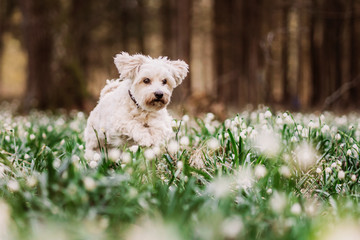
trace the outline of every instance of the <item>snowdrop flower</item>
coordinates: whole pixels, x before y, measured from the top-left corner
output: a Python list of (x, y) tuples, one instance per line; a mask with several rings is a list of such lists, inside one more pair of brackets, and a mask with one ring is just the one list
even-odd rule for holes
[(298, 138), (296, 136), (292, 136), (290, 139), (290, 141), (294, 143), (297, 142), (298, 142)]
[(181, 239), (180, 234), (175, 230), (177, 229), (173, 227), (167, 223), (167, 224), (164, 223), (162, 219), (153, 219), (143, 218), (137, 223), (130, 227), (130, 228), (126, 234), (124, 239), (127, 240), (141, 240), (145, 239), (150, 240), (166, 240), (170, 239), (175, 240), (179, 240)]
[(184, 115), (182, 118), (182, 121), (185, 123), (187, 123), (189, 120), (190, 119), (188, 115)]
[(351, 177), (351, 181), (356, 182), (357, 180), (357, 178), (355, 174), (354, 173)]
[(226, 239), (235, 239), (238, 234), (240, 233), (243, 228), (243, 223), (240, 217), (236, 216), (234, 217), (233, 217), (225, 219), (221, 225), (221, 230)]
[(312, 166), (316, 163), (316, 152), (314, 148), (310, 145), (305, 142), (303, 143), (294, 150), (298, 166), (300, 169), (305, 170), (309, 169)]
[(300, 214), (302, 210), (300, 205), (299, 203), (295, 203), (291, 208), (291, 210), (290, 210), (292, 214), (297, 215), (299, 215)]
[(152, 149), (155, 155), (159, 155), (161, 152), (161, 151), (160, 147), (156, 146), (155, 145)]
[(212, 138), (208, 140), (207, 143), (208, 148), (213, 151), (217, 150), (220, 146), (220, 143), (219, 142), (216, 138)]
[(264, 115), (265, 118), (271, 118), (272, 114), (269, 110), (267, 110)]
[(324, 135), (325, 133), (330, 131), (330, 127), (329, 126), (325, 124), (321, 129), (321, 131)]
[(26, 180), (26, 183), (28, 187), (32, 188), (36, 186), (38, 182), (37, 178), (33, 175), (29, 176), (28, 176)]
[(266, 175), (267, 171), (266, 167), (263, 165), (257, 165), (255, 168), (255, 177), (258, 179), (262, 178)]
[(325, 170), (326, 173), (331, 174), (332, 173), (332, 169), (328, 167), (326, 167)]
[(335, 140), (339, 141), (340, 139), (341, 141), (341, 136), (338, 132), (335, 136)]
[(257, 149), (262, 153), (270, 157), (273, 157), (277, 155), (280, 150), (281, 147), (280, 138), (277, 134), (272, 131), (267, 130), (269, 131), (263, 131), (256, 135), (252, 144), (253, 144), (256, 149)]
[(155, 158), (155, 155), (152, 149), (147, 149), (144, 151), (144, 155), (147, 160), (151, 160)]
[(252, 187), (255, 181), (252, 170), (250, 168), (246, 167), (247, 168), (240, 168), (238, 172), (235, 175), (235, 181), (237, 189), (245, 189), (245, 190)]
[(79, 145), (78, 149), (79, 148), (81, 151), (82, 149), (83, 151), (84, 147), (83, 145)]
[(29, 136), (30, 140), (33, 140), (37, 137), (33, 134), (32, 134)]
[(286, 205), (287, 204), (285, 195), (282, 193), (276, 192), (275, 191), (270, 200), (270, 205), (273, 211), (279, 214), (285, 209)]
[(8, 135), (5, 136), (5, 141), (9, 142), (10, 140), (10, 136)]
[(321, 174), (322, 172), (323, 171), (319, 168), (317, 168), (316, 171), (317, 174)]
[(138, 151), (139, 147), (138, 145), (134, 145), (130, 147), (129, 146), (129, 150), (133, 153), (136, 153)]
[(18, 182), (15, 180), (10, 180), (7, 184), (8, 189), (12, 192), (16, 192), (20, 190), (20, 186)]
[(301, 135), (303, 138), (307, 138), (308, 136), (309, 130), (305, 128), (303, 129), (302, 130)]
[(271, 195), (273, 191), (272, 190), (270, 187), (269, 189), (267, 189), (266, 193), (269, 195)]
[(346, 154), (347, 156), (351, 156), (352, 154), (352, 153), (351, 149), (348, 149)]
[(311, 119), (309, 123), (308, 122), (308, 127), (311, 128), (315, 128), (315, 125), (313, 121)]
[(219, 199), (228, 196), (231, 192), (231, 185), (232, 183), (229, 177), (218, 177), (214, 179), (207, 185), (206, 191), (210, 194)]
[(53, 162), (53, 167), (55, 168), (59, 168), (61, 165), (61, 160), (58, 158), (56, 158)]
[(101, 157), (102, 156), (98, 153), (94, 153), (93, 158), (92, 160), (96, 162), (100, 161)]
[(181, 136), (180, 143), (180, 144), (184, 146), (188, 146), (190, 143), (189, 137), (185, 136), (183, 136), (182, 138)]
[(122, 162), (125, 164), (127, 164), (131, 162), (131, 154), (128, 152), (123, 152), (121, 155)]
[(341, 181), (342, 180), (345, 178), (345, 172), (341, 170), (338, 172), (338, 177)]
[(98, 166), (98, 162), (93, 160), (94, 161), (91, 161), (89, 165), (91, 169), (92, 168), (93, 169), (97, 167)]
[[(61, 147), (62, 146), (65, 144), (65, 140), (63, 138), (60, 143)], [(31, 139), (31, 134), (30, 137)]]
[(83, 180), (84, 186), (87, 191), (93, 191), (96, 187), (96, 183), (93, 178), (87, 176), (87, 178), (86, 176)]
[(331, 164), (331, 168), (336, 168), (337, 166), (337, 162), (336, 164), (335, 162)]
[(173, 154), (177, 153), (178, 149), (179, 151), (179, 146), (177, 142), (173, 140), (172, 141), (171, 140), (167, 146), (167, 151), (168, 149), (169, 153)]
[(283, 165), (283, 166), (280, 167), (279, 172), (280, 174), (287, 178), (289, 178), (291, 176), (291, 172), (289, 168), (288, 167)]
[(279, 115), (276, 119), (276, 124), (278, 125), (282, 125), (283, 123), (283, 121)]
[(177, 168), (181, 170), (183, 167), (183, 162), (182, 161), (178, 161), (177, 164)]
[(119, 149), (113, 148), (109, 151), (108, 155), (110, 160), (112, 160), (114, 162), (118, 162), (119, 158), (120, 160), (121, 153)]
[(24, 159), (26, 159), (26, 160), (30, 158), (30, 155), (26, 154), (24, 155)]

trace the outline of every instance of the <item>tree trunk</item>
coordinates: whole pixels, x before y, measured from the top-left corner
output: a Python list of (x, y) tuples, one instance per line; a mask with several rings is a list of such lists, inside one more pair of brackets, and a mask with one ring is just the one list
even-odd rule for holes
[(23, 30), (26, 50), (28, 55), (28, 71), (25, 95), (23, 101), (23, 110), (28, 111), (30, 108), (37, 107), (41, 109), (45, 109), (49, 107), (55, 107), (53, 97), (57, 90), (57, 89), (53, 87), (53, 74), (52, 67), (54, 40), (52, 31), (54, 12), (54, 1), (48, 0), (36, 1), (20, 0), (20, 5), (23, 17)]

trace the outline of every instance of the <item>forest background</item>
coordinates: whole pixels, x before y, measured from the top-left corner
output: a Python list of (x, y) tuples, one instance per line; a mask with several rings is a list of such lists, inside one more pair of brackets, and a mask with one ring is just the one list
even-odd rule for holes
[(82, 109), (88, 112), (95, 105), (101, 88), (105, 85), (105, 80), (119, 77), (113, 62), (114, 54), (124, 51), (131, 53), (142, 53), (153, 57), (167, 56), (171, 59), (184, 59), (190, 66), (190, 75), (175, 92), (172, 106), (180, 106), (181, 111), (194, 113), (210, 111), (222, 116), (230, 109), (242, 109), (250, 105), (264, 104), (276, 108), (284, 108), (297, 111), (328, 110), (358, 110), (360, 101), (360, 0), (165, 0), (35, 0), (0, 0), (0, 100), (18, 99), (23, 112), (33, 108), (46, 109)]

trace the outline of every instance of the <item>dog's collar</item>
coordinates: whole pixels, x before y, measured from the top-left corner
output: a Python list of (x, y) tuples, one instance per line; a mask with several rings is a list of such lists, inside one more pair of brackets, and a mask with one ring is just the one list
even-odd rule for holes
[(131, 93), (131, 92), (132, 91), (128, 90), (129, 95), (132, 101), (134, 102), (138, 109), (140, 109), (140, 106), (136, 100)]

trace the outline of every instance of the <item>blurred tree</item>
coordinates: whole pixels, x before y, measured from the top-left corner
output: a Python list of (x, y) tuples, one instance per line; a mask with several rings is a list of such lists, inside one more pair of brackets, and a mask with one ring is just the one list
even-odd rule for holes
[(55, 84), (52, 66), (54, 51), (54, 27), (56, 11), (59, 6), (58, 1), (48, 0), (41, 0), (35, 1), (21, 0), (19, 1), (23, 17), (23, 27), (25, 47), (28, 55), (28, 70), (25, 95), (22, 106), (24, 110), (28, 110), (33, 107), (38, 107), (42, 109), (50, 107), (57, 107), (53, 98), (57, 92), (62, 90), (58, 88), (59, 84)]
[(10, 26), (9, 25), (11, 16), (16, 6), (16, 1), (6, 0), (1, 0), (0, 3), (0, 87), (1, 89), (2, 75), (2, 56), (4, 48), (3, 38), (3, 34), (7, 31), (8, 31)]

